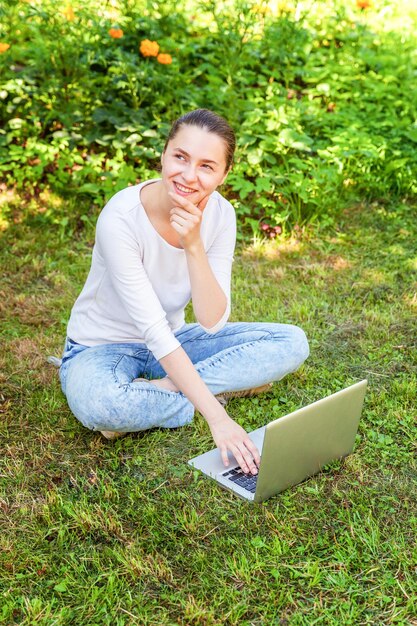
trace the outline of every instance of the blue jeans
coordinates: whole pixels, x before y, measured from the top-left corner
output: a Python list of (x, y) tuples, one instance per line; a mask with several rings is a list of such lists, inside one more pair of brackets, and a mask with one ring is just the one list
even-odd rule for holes
[[(80, 422), (89, 429), (128, 432), (145, 430), (154, 427), (177, 427), (192, 422), (194, 407), (183, 393), (168, 391), (146, 382), (132, 382), (137, 376), (150, 379), (161, 378), (166, 375), (162, 367), (143, 343), (112, 343), (89, 347), (78, 344), (68, 338), (65, 345), (60, 373), (61, 385), (71, 410)], [(266, 323), (227, 323), (217, 334), (208, 334), (197, 324), (185, 324), (175, 335), (190, 358), (199, 374), (213, 394), (248, 389), (279, 380), (289, 373), (296, 371), (309, 355), (308, 343), (304, 331), (293, 325)]]

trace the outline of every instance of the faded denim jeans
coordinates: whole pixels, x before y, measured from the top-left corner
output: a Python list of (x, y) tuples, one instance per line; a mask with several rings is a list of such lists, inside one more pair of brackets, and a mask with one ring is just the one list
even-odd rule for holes
[[(80, 422), (89, 429), (128, 432), (140, 431), (156, 427), (172, 428), (191, 423), (195, 409), (183, 393), (168, 391), (146, 382), (133, 382), (134, 378), (143, 377), (149, 379), (161, 378), (166, 375), (162, 367), (143, 343), (112, 343), (89, 347), (81, 345), (67, 338), (60, 370), (61, 385), (71, 410)], [(175, 335), (190, 358), (199, 374), (213, 394), (248, 389), (281, 379), (286, 375), (298, 369), (308, 356), (309, 350), (306, 336), (300, 328), (292, 325), (268, 323), (227, 323), (217, 334), (208, 334), (197, 324), (185, 324)]]

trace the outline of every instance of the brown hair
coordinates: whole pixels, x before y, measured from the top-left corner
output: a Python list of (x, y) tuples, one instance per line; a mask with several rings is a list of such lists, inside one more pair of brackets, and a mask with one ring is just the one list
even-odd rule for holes
[(164, 147), (164, 153), (168, 144), (177, 134), (183, 125), (195, 126), (217, 135), (224, 141), (225, 147), (226, 171), (228, 171), (232, 165), (236, 144), (236, 139), (234, 131), (224, 118), (209, 110), (205, 109), (197, 109), (183, 115), (173, 123)]

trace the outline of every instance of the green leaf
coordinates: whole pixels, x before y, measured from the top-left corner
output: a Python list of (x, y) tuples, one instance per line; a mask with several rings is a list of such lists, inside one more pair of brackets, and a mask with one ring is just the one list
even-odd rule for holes
[(322, 93), (326, 95), (329, 95), (330, 93), (330, 85), (327, 83), (321, 83), (316, 86), (316, 90), (318, 93)]
[(89, 193), (93, 194), (97, 193), (98, 190), (99, 192), (100, 187), (98, 184), (92, 183), (84, 183), (86, 184), (82, 185), (78, 188), (77, 189), (77, 193)]
[(269, 178), (260, 176), (257, 180), (256, 183), (256, 191), (257, 193), (268, 192), (271, 190), (271, 182)]
[(263, 151), (259, 148), (256, 148), (256, 149), (248, 151), (247, 156), (247, 160), (249, 164), (254, 165), (255, 165), (259, 164), (262, 160), (263, 155)]
[(157, 137), (158, 135), (157, 131), (154, 129), (146, 129), (142, 134), (143, 136), (148, 137)]
[(395, 171), (396, 170), (401, 169), (408, 163), (409, 159), (407, 158), (402, 158), (398, 159), (395, 159), (390, 161), (387, 166), (386, 169), (387, 172)]
[(16, 130), (21, 128), (24, 124), (25, 123), (23, 119), (19, 118), (12, 118), (14, 119), (10, 119), (8, 123), (10, 128), (13, 130)]
[(416, 143), (417, 143), (417, 128), (413, 128), (407, 132), (406, 135), (410, 140)]
[(313, 142), (311, 138), (306, 135), (303, 135), (298, 133), (292, 129), (288, 128), (281, 131), (278, 137), (278, 142), (288, 147), (293, 149), (302, 151), (311, 152), (310, 146)]
[(142, 137), (141, 135), (137, 133), (134, 133), (125, 139), (125, 142), (130, 145), (135, 145), (139, 142), (141, 141)]

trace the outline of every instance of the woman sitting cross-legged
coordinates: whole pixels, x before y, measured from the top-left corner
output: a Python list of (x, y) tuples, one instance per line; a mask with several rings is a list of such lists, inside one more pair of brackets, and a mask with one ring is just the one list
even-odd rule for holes
[[(228, 452), (232, 453), (245, 472), (257, 473), (259, 453), (243, 428), (230, 418), (216, 396), (228, 392), (252, 393), (300, 367), (308, 355), (308, 345), (304, 332), (296, 326), (276, 323), (228, 323), (230, 308), (230, 282), (236, 232), (234, 207), (216, 190), (224, 181), (231, 167), (235, 146), (234, 132), (223, 118), (208, 110), (198, 109), (182, 116), (173, 124), (161, 157), (161, 176), (124, 189), (112, 197), (99, 216), (90, 272), (81, 293), (72, 308), (60, 373), (62, 387), (72, 412), (87, 428), (100, 431), (110, 439), (121, 433), (140, 431), (156, 427), (174, 428), (191, 422), (196, 407), (206, 419), (224, 462), (228, 466)], [(184, 309), (191, 298), (197, 323), (184, 324)]]

